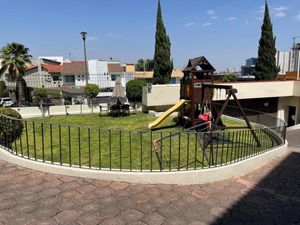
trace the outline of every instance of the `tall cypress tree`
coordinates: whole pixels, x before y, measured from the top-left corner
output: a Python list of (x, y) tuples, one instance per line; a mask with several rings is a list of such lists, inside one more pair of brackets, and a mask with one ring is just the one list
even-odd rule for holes
[(153, 83), (156, 84), (165, 84), (170, 82), (172, 70), (173, 70), (173, 63), (171, 59), (170, 60), (171, 52), (170, 47), (171, 45), (169, 37), (166, 33), (166, 29), (163, 22), (161, 9), (160, 0), (158, 0), (158, 6), (156, 24), (155, 48), (154, 59), (154, 68)]
[(269, 11), (267, 2), (266, 0), (265, 5), (264, 20), (261, 29), (261, 37), (259, 43), (258, 55), (258, 59), (255, 68), (254, 74), (256, 78), (256, 80), (275, 80), (278, 72), (278, 69), (276, 65), (276, 60), (275, 58), (276, 54), (276, 50), (275, 46), (276, 38), (273, 37), (273, 30)]

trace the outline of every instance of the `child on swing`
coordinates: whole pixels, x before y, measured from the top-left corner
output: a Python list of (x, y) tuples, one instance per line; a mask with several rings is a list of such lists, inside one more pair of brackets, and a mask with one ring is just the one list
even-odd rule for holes
[(213, 118), (212, 113), (207, 109), (206, 109), (203, 114), (199, 114), (198, 118), (201, 124), (202, 123), (207, 123), (207, 127), (210, 131), (211, 129), (211, 122)]

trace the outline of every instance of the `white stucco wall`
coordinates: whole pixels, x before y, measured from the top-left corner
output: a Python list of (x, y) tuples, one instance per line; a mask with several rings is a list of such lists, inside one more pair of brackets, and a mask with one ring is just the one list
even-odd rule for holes
[[(277, 97), (283, 97), (300, 96), (300, 82), (288, 81), (273, 81), (271, 82), (251, 82), (229, 83), (219, 83), (221, 85), (231, 85), (238, 90), (237, 97), (240, 99), (266, 98)], [(172, 84), (168, 85), (152, 85), (151, 92), (148, 92), (146, 87), (144, 87), (143, 92), (143, 104), (150, 107), (152, 106), (173, 105), (179, 100), (180, 96), (180, 84)], [(226, 100), (226, 91), (221, 89), (215, 89), (214, 100)]]

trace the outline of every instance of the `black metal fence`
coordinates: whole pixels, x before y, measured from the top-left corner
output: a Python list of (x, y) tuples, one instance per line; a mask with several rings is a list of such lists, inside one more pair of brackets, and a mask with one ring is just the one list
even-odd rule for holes
[[(194, 170), (231, 164), (257, 155), (284, 144), (285, 140), (285, 122), (268, 114), (258, 113), (249, 117), (253, 126), (253, 130), (261, 144), (258, 145), (250, 129), (225, 130), (216, 132), (198, 132), (194, 130), (176, 131), (169, 132), (163, 131), (158, 132), (142, 131), (110, 130), (91, 127), (57, 124), (24, 120), (17, 120), (0, 114), (0, 145), (12, 153), (21, 157), (42, 162), (74, 167), (104, 170), (135, 171), (169, 171)], [(228, 116), (223, 116), (224, 123), (228, 125), (242, 125), (242, 120)], [(23, 130), (20, 135), (11, 128), (12, 124)], [(264, 126), (267, 121), (273, 126)]]

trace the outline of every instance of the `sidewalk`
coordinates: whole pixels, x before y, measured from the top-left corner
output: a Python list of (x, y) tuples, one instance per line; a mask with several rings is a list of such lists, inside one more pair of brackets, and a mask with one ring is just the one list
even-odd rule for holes
[[(298, 147), (289, 147), (290, 153), (283, 158), (277, 159), (247, 175), (220, 182), (203, 185), (180, 186), (176, 185), (142, 185), (86, 179), (48, 174), (37, 172), (10, 164), (0, 160), (0, 225), (37, 224), (49, 225), (56, 224), (72, 225), (109, 224), (146, 224), (150, 225), (163, 224), (189, 224), (193, 225), (216, 224), (300, 224), (300, 152)], [(297, 139), (299, 139), (298, 130), (288, 134), (291, 146), (298, 146)]]

